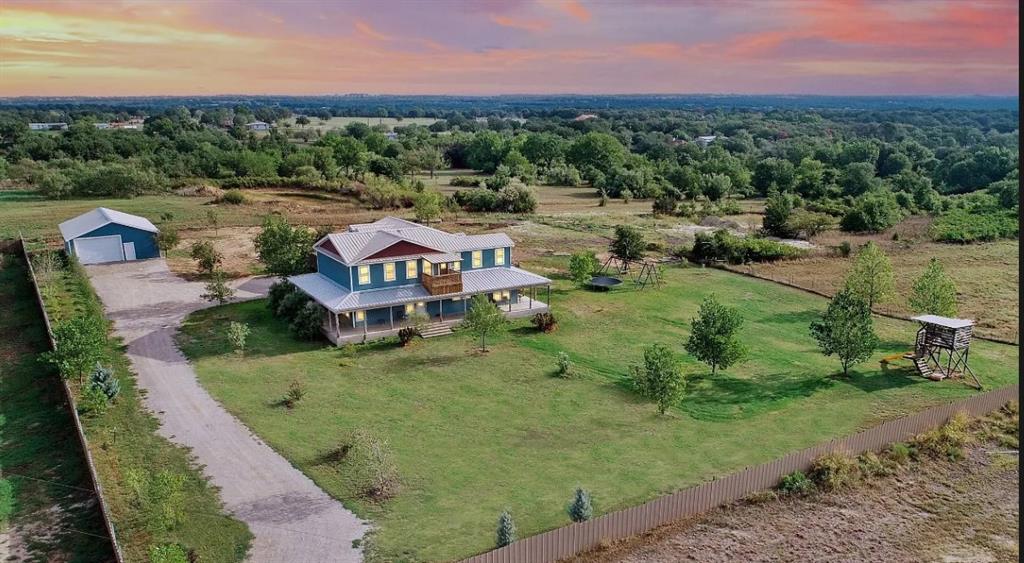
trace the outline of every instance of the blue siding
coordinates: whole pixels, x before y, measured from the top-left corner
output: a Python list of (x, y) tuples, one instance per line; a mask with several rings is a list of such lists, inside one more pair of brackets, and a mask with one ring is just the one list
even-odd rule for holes
[(318, 272), (330, 278), (347, 289), (351, 289), (350, 284), (350, 271), (349, 267), (330, 257), (321, 252), (316, 252)]
[[(136, 259), (143, 259), (156, 258), (160, 255), (156, 240), (156, 234), (150, 232), (114, 223), (110, 223), (76, 238), (87, 238), (116, 235), (120, 235), (123, 243), (133, 242), (135, 247)], [(73, 248), (69, 244), (68, 252), (73, 252)]]
[[(495, 253), (494, 249), (485, 249), (481, 251), (482, 253), (482, 266), (475, 269), (495, 267)], [(462, 257), (462, 261), (461, 266), (463, 270), (472, 270), (472, 251), (465, 251), (461, 253)], [(512, 260), (511, 247), (505, 247), (505, 259), (503, 267), (510, 267)]]
[(420, 283), (421, 263), (417, 265), (417, 276), (414, 278), (406, 278), (406, 264), (407, 260), (398, 260), (394, 262), (395, 266), (395, 279), (392, 281), (385, 281), (384, 276), (384, 263), (370, 264), (370, 284), (367, 285), (359, 283), (358, 270), (358, 266), (352, 266), (353, 283), (356, 285), (356, 290), (361, 290), (381, 288)]

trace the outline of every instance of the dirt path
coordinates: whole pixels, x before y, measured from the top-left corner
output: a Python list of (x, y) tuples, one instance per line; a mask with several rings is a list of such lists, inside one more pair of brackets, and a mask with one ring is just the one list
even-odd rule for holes
[(760, 504), (742, 503), (715, 511), (699, 519), (681, 522), (604, 550), (576, 558), (575, 563), (702, 561), (862, 561), (895, 562), (929, 561), (982, 563), (1018, 560), (1019, 542), (1019, 487), (1017, 451), (989, 445), (969, 448), (965, 462), (929, 461), (914, 464), (897, 475), (866, 484), (849, 491), (799, 499), (788, 499)]
[[(194, 371), (174, 343), (174, 335), (186, 315), (207, 305), (200, 297), (204, 284), (186, 281), (171, 273), (162, 259), (149, 261), (86, 267), (87, 271), (118, 336), (123, 338), (140, 386), (146, 390), (146, 404), (161, 421), (160, 434), (189, 448), (217, 487), (227, 510), (248, 525), (255, 537), (248, 557), (251, 562), (333, 561), (352, 562), (361, 560), (361, 551), (352, 544), (368, 530), (366, 525), (260, 440), (210, 396), (199, 384)], [(257, 278), (236, 282), (238, 299), (256, 298), (265, 294), (270, 281)]]

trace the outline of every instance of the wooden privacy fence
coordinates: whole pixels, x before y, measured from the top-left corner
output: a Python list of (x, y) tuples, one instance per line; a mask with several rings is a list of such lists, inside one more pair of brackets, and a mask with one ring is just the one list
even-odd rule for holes
[[(76, 432), (89, 472), (90, 478), (100, 509), (103, 521), (109, 537), (115, 559), (119, 563), (124, 563), (124, 557), (117, 539), (109, 508), (104, 498), (102, 488), (77, 409), (73, 394), (67, 382), (62, 377), (60, 380), (64, 390), (67, 404), (74, 422)], [(56, 345), (53, 335), (51, 324), (34, 271), (30, 256), (23, 237), (19, 234), (19, 238), (16, 244), (25, 261), (40, 313), (43, 319), (48, 339), (48, 345), (51, 350), (55, 349)]]
[(1019, 383), (886, 422), (856, 434), (817, 445), (757, 466), (747, 468), (734, 474), (661, 497), (642, 505), (607, 514), (582, 523), (577, 523), (523, 539), (501, 548), (466, 559), (463, 563), (537, 563), (557, 561), (598, 547), (601, 543), (628, 538), (680, 519), (695, 516), (715, 507), (742, 499), (752, 493), (775, 487), (784, 476), (796, 471), (807, 471), (815, 459), (832, 452), (841, 451), (854, 455), (879, 450), (894, 442), (903, 441), (945, 423), (956, 413), (962, 411), (973, 416), (987, 414), (1018, 398)]

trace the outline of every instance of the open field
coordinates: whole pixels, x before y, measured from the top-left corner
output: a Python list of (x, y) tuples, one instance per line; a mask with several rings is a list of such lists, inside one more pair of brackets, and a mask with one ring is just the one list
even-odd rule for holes
[[(110, 338), (101, 363), (113, 367), (120, 384), (120, 393), (103, 416), (85, 415), (83, 421), (91, 452), (122, 549), (128, 561), (147, 561), (150, 546), (168, 543), (178, 543), (195, 552), (200, 560), (223, 562), (242, 561), (252, 537), (245, 524), (223, 513), (218, 494), (192, 460), (188, 450), (173, 444), (157, 433), (159, 422), (142, 404), (142, 398), (120, 342)], [(183, 478), (182, 502), (185, 512), (181, 521), (170, 529), (151, 527), (133, 492), (126, 476), (132, 471), (148, 473), (162, 470)], [(58, 323), (75, 315), (102, 315), (101, 305), (80, 267), (59, 269), (49, 275), (41, 274), (40, 281), (47, 309), (53, 322)], [(80, 392), (78, 381), (73, 378), (70, 382), (76, 395)]]
[[(304, 129), (318, 129), (325, 132), (333, 129), (342, 128), (353, 122), (361, 122), (371, 126), (384, 125), (390, 130), (397, 126), (409, 125), (414, 124), (428, 126), (439, 120), (435, 118), (404, 118), (400, 119), (388, 117), (360, 117), (352, 116), (342, 117), (336, 116), (326, 120), (317, 117), (309, 116), (310, 122)], [(280, 126), (287, 127), (303, 128), (295, 124), (295, 117), (281, 120)]]
[[(759, 503), (742, 502), (711, 512), (699, 518), (675, 523), (644, 535), (570, 560), (574, 563), (666, 562), (692, 559), (692, 554), (699, 553), (701, 561), (775, 561), (784, 553), (787, 560), (823, 560), (936, 561), (1019, 561), (1019, 454), (1017, 449), (986, 440), (978, 430), (973, 433), (978, 442), (966, 449), (965, 459), (956, 461), (927, 459), (916, 461), (892, 476), (873, 480), (844, 491)], [(1018, 420), (1011, 420), (1016, 430)]]
[(89, 477), (88, 470), (57, 375), (37, 360), (37, 355), (47, 349), (45, 331), (27, 275), (27, 268), (20, 256), (0, 254), (0, 407), (0, 477), (10, 480), (14, 490), (14, 510), (7, 529), (0, 528), (0, 554), (5, 554), (4, 561), (59, 561), (84, 563), (110, 561), (113, 556)]
[[(879, 304), (879, 310), (905, 315), (912, 314), (907, 300), (915, 280), (924, 270), (931, 258), (938, 258), (956, 283), (958, 291), (959, 315), (977, 320), (977, 334), (1017, 341), (1019, 328), (1019, 241), (1007, 240), (967, 245), (959, 245), (930, 242), (927, 238), (928, 219), (915, 217), (901, 223), (888, 232), (877, 235), (855, 235), (835, 231), (826, 233), (813, 240), (821, 249), (802, 259), (737, 267), (742, 271), (748, 271), (831, 294), (841, 286), (853, 258), (843, 258), (829, 249), (844, 240), (849, 241), (854, 248), (871, 240), (880, 245), (890, 258), (896, 278), (896, 296), (891, 302)], [(899, 240), (893, 240), (893, 233), (898, 233)]]
[[(475, 339), (465, 334), (417, 342), (410, 350), (385, 342), (360, 347), (354, 352), (294, 340), (259, 301), (196, 312), (185, 324), (180, 340), (206, 388), (234, 414), (326, 490), (378, 526), (370, 541), (370, 555), (380, 560), (432, 560), (457, 558), (492, 548), (495, 520), (502, 509), (511, 510), (522, 537), (569, 523), (564, 509), (576, 485), (592, 490), (598, 514), (628, 507), (662, 494), (947, 400), (975, 393), (960, 381), (930, 382), (903, 368), (880, 369), (878, 358), (909, 348), (916, 326), (880, 317), (876, 324), (883, 346), (847, 379), (833, 377), (839, 362), (819, 355), (806, 326), (824, 306), (825, 300), (791, 289), (713, 269), (669, 268), (665, 288), (640, 292), (623, 289), (604, 294), (572, 289), (561, 281), (551, 300), (560, 322), (557, 332), (542, 335), (520, 320), (494, 337), (489, 354), (475, 351)], [(746, 321), (743, 334), (751, 359), (711, 379), (706, 368), (683, 356), (681, 348), (700, 300), (713, 289), (724, 302), (738, 306)], [(398, 496), (381, 504), (362, 498), (347, 472), (324, 456), (342, 445), (345, 435), (362, 427), (391, 442), (403, 484)], [(643, 344), (664, 342), (679, 354), (690, 380), (685, 398), (665, 417), (658, 417), (653, 404), (638, 399), (625, 382), (628, 366), (638, 360)], [(972, 365), (989, 388), (1017, 381), (1018, 349), (980, 341), (973, 343)], [(247, 322), (253, 329), (245, 358), (230, 353), (223, 331), (231, 320)], [(302, 379), (308, 394), (293, 411), (279, 406), (290, 380)], [(579, 377), (567, 380), (553, 377), (557, 352), (566, 351), (578, 367)]]

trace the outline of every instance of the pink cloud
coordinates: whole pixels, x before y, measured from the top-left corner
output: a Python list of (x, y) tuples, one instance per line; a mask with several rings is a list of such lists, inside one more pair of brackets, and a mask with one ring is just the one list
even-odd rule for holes
[(501, 26), (533, 32), (539, 32), (547, 30), (550, 26), (550, 23), (541, 19), (528, 19), (518, 18), (502, 15), (491, 15), (490, 20), (496, 24)]

